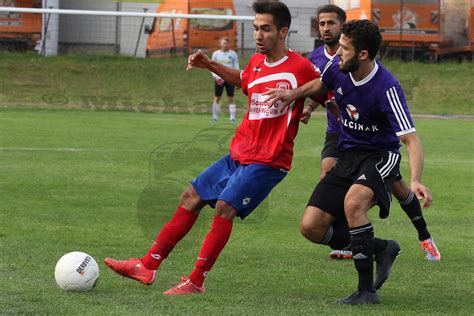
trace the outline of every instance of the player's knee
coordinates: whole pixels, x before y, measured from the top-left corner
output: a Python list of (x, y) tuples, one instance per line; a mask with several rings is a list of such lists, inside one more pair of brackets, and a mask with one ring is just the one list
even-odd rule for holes
[(220, 200), (218, 200), (216, 204), (215, 211), (215, 216), (218, 216), (226, 218), (230, 220), (234, 220), (233, 219), (237, 214), (237, 210), (229, 204), (227, 202)]
[(363, 205), (362, 201), (361, 201), (355, 197), (350, 197), (345, 199), (344, 205), (344, 209), (346, 218), (349, 224), (357, 220), (362, 216), (365, 216), (366, 211)]
[(180, 198), (180, 205), (189, 210), (198, 210), (203, 207), (201, 207), (202, 202), (199, 196), (193, 186), (189, 186), (182, 194)]
[(306, 239), (311, 240), (312, 240), (312, 236), (311, 231), (312, 233), (311, 225), (302, 221), (300, 224), (300, 232)]
[(307, 239), (315, 243), (321, 243), (324, 233), (327, 229), (327, 227), (325, 227), (320, 223), (308, 221), (303, 219), (300, 223), (300, 231), (303, 236)]

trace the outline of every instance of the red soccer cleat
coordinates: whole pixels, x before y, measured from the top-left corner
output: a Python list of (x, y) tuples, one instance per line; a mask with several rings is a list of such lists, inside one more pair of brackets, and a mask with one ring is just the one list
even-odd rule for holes
[(156, 275), (156, 270), (151, 270), (145, 267), (142, 262), (138, 259), (134, 258), (130, 258), (129, 260), (118, 261), (111, 258), (105, 258), (104, 263), (111, 269), (118, 274), (129, 278), (137, 281), (145, 285), (150, 285), (154, 282)]
[(205, 292), (205, 288), (203, 284), (201, 287), (199, 287), (192, 283), (190, 279), (188, 279), (183, 276), (182, 275), (182, 280), (179, 284), (175, 286), (163, 293), (163, 294), (168, 295), (173, 295), (194, 294), (204, 294)]

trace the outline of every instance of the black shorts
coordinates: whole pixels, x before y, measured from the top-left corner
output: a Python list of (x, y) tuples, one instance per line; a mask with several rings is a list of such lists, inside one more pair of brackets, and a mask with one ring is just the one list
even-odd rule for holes
[(346, 150), (339, 153), (338, 163), (319, 183), (314, 190), (308, 202), (308, 206), (314, 206), (332, 215), (338, 219), (344, 217), (344, 199), (350, 187), (354, 184), (360, 184), (372, 189), (375, 195), (376, 203), (380, 210), (379, 214), (380, 218), (386, 218), (389, 214), (391, 199), (391, 187), (393, 183), (399, 175), (399, 166), (401, 158), (400, 154), (388, 151), (380, 152), (375, 152), (356, 150)]
[(321, 152), (321, 160), (325, 158), (333, 158), (337, 159), (338, 157), (338, 150), (337, 148), (340, 136), (339, 133), (335, 132), (331, 132), (326, 134), (324, 146)]
[(215, 82), (215, 96), (217, 97), (221, 97), (223, 93), (224, 88), (225, 86), (226, 92), (228, 97), (234, 97), (234, 95), (235, 87), (229, 83), (228, 82), (224, 82), (224, 83), (222, 86), (218, 85), (216, 81)]

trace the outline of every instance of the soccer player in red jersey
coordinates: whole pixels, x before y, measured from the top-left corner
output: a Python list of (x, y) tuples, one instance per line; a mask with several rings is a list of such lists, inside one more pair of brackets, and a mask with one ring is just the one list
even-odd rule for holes
[(227, 82), (240, 87), (248, 97), (248, 110), (237, 130), (230, 146), (230, 153), (214, 163), (201, 173), (191, 184), (182, 195), (176, 212), (169, 222), (164, 225), (147, 254), (141, 258), (119, 261), (109, 258), (105, 258), (106, 265), (119, 274), (146, 284), (152, 284), (159, 266), (177, 244), (190, 230), (205, 205), (216, 208), (211, 228), (204, 241), (196, 262), (194, 270), (177, 285), (164, 293), (168, 295), (193, 294), (205, 293), (203, 282), (229, 239), (235, 217), (245, 218), (267, 197), (270, 192), (286, 175), (290, 169), (293, 155), (293, 146), (304, 105), (304, 98), (288, 104), (279, 101), (270, 107), (263, 94), (270, 88), (294, 89), (314, 79), (319, 78), (319, 74), (310, 62), (287, 48), (285, 42), (291, 22), (291, 15), (286, 5), (280, 2), (270, 1), (256, 1), (253, 6), (255, 12), (254, 35), (258, 53), (252, 56), (246, 68), (242, 71), (228, 67), (211, 60), (201, 51), (190, 56), (188, 60), (188, 71), (195, 67), (207, 69), (217, 74)]

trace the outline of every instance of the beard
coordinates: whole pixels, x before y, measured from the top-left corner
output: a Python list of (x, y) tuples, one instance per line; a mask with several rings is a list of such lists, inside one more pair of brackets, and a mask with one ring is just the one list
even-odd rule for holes
[(324, 35), (322, 39), (323, 39), (324, 44), (326, 44), (328, 46), (333, 46), (339, 43), (339, 39), (340, 35), (338, 36), (334, 36), (327, 39), (324, 38)]
[(348, 60), (344, 63), (343, 64), (341, 60), (341, 64), (339, 66), (340, 71), (347, 74), (348, 73), (353, 72), (358, 70), (359, 66), (359, 62), (357, 58), (357, 55), (354, 55), (354, 57)]

